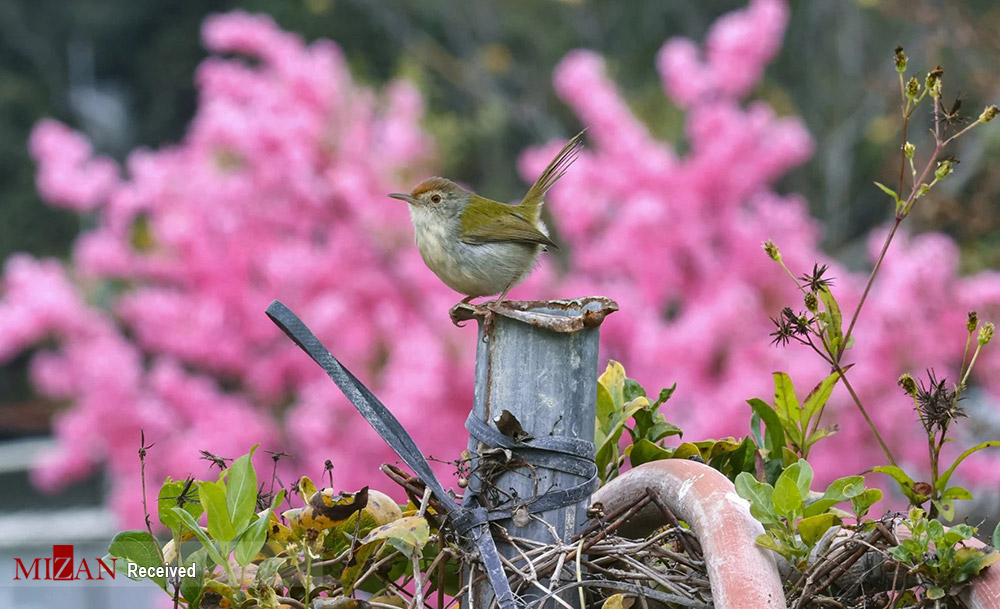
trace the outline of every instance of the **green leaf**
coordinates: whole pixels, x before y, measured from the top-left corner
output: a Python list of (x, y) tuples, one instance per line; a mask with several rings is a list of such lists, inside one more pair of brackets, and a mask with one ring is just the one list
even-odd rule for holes
[(991, 545), (996, 549), (1000, 548), (1000, 524), (999, 522), (995, 528), (994, 528), (991, 539)]
[(814, 473), (810, 465), (806, 460), (802, 459), (797, 461), (785, 470), (784, 474), (793, 478), (799, 490), (800, 495), (804, 501), (809, 496), (811, 483), (814, 477)]
[(646, 393), (643, 387), (636, 381), (630, 378), (626, 378), (623, 387), (623, 400), (628, 403), (638, 397), (646, 397)]
[(1000, 553), (993, 551), (986, 551), (970, 548), (960, 548), (955, 553), (955, 562), (960, 565), (955, 578), (957, 582), (965, 581), (971, 577), (979, 574), (985, 568), (997, 562), (1000, 558)]
[[(787, 434), (791, 435), (794, 442), (798, 443), (798, 423), (800, 419), (801, 408), (795, 393), (792, 381), (788, 374), (781, 372), (773, 372), (775, 393), (774, 408), (781, 420)], [(789, 426), (788, 421), (797, 424)]]
[(837, 519), (833, 514), (827, 513), (824, 513), (804, 518), (800, 520), (797, 527), (803, 541), (810, 547), (814, 546), (828, 529), (837, 523)]
[(266, 542), (271, 513), (282, 503), (286, 491), (282, 489), (275, 497), (270, 507), (259, 515), (258, 519), (251, 524), (240, 536), (234, 551), (234, 557), (241, 566), (245, 566), (252, 562)]
[(205, 571), (205, 564), (207, 557), (207, 550), (203, 547), (191, 553), (183, 562), (185, 566), (196, 564), (195, 577), (184, 576), (181, 581), (180, 588), (181, 596), (188, 602), (190, 607), (197, 607), (196, 603), (202, 594)]
[(912, 489), (915, 482), (899, 467), (890, 465), (891, 466), (879, 466), (871, 468), (869, 471), (881, 473), (888, 475), (896, 481), (901, 491), (914, 503), (918, 500)]
[(251, 459), (258, 445), (254, 445), (250, 450), (249, 454), (241, 456), (230, 466), (225, 491), (226, 504), (231, 523), (235, 531), (242, 531), (248, 524), (254, 513), (257, 497), (257, 476), (252, 464)]
[(268, 527), (270, 519), (270, 510), (267, 510), (264, 515), (260, 516), (243, 531), (239, 537), (234, 549), (234, 557), (238, 564), (245, 567), (254, 560), (266, 541)]
[(420, 553), (429, 538), (429, 526), (425, 518), (421, 516), (410, 516), (398, 519), (392, 522), (374, 529), (360, 543), (367, 544), (380, 540), (386, 540), (402, 553), (409, 556)]
[(929, 587), (926, 592), (927, 599), (935, 600), (943, 598), (945, 595), (945, 591), (943, 588), (936, 586)]
[(630, 462), (633, 467), (649, 462), (663, 459), (667, 459), (671, 457), (671, 452), (644, 438), (641, 438), (633, 444), (628, 452)]
[(236, 532), (227, 509), (225, 484), (221, 482), (202, 481), (199, 485), (199, 497), (207, 515), (207, 525), (211, 536), (216, 540), (223, 543), (231, 542), (236, 536)]
[(764, 447), (769, 451), (772, 456), (777, 457), (781, 455), (781, 450), (785, 445), (785, 440), (783, 427), (775, 410), (767, 403), (757, 398), (746, 400), (753, 410), (754, 414), (758, 415), (765, 425)]
[(941, 475), (936, 484), (938, 490), (946, 488), (949, 480), (954, 471), (963, 460), (970, 455), (980, 450), (991, 447), (1000, 447), (1000, 441), (987, 441), (976, 445), (968, 449), (959, 455), (950, 467)]
[(803, 517), (810, 517), (825, 513), (827, 513), (830, 508), (838, 503), (840, 501), (828, 498), (820, 498), (811, 502), (807, 502), (803, 512)]
[(877, 181), (873, 183), (881, 190), (892, 198), (897, 205), (900, 201), (898, 194), (892, 189)]
[(664, 403), (668, 401), (676, 389), (676, 382), (670, 387), (661, 389), (656, 400), (652, 405), (652, 409), (656, 409)]
[(852, 506), (855, 512), (859, 521), (863, 519), (873, 504), (882, 499), (882, 491), (879, 489), (867, 489), (862, 493), (852, 498)]
[(974, 498), (971, 492), (964, 488), (956, 486), (947, 489), (941, 494), (942, 499), (952, 499), (971, 500)]
[[(113, 557), (119, 558), (145, 568), (162, 566), (162, 562), (157, 547), (157, 542), (147, 531), (137, 530), (128, 530), (116, 534), (109, 544), (108, 553)], [(149, 578), (162, 588), (166, 586), (165, 578)]]
[(210, 557), (216, 564), (221, 566), (227, 563), (226, 559), (222, 555), (220, 551), (204, 531), (193, 518), (190, 514), (178, 507), (175, 507), (171, 510), (178, 516), (182, 522), (195, 536), (200, 541)]
[(840, 308), (837, 302), (829, 288), (825, 286), (818, 291), (817, 295), (823, 304), (828, 317), (823, 336), (825, 345), (830, 353), (837, 353), (843, 341), (842, 326), (842, 316)]
[(859, 475), (840, 478), (831, 483), (825, 492), (823, 497), (834, 499), (841, 501), (849, 499), (859, 495), (865, 491), (864, 478)]
[(836, 383), (840, 376), (838, 372), (834, 372), (816, 385), (803, 402), (801, 427), (804, 432), (808, 430), (809, 424), (813, 416), (822, 411), (832, 393)]
[(751, 473), (743, 472), (737, 476), (734, 484), (736, 492), (740, 497), (749, 501), (751, 513), (758, 521), (767, 524), (771, 524), (779, 522), (775, 514), (772, 499), (774, 489), (768, 484), (757, 481)]
[(181, 507), (196, 519), (203, 513), (203, 509), (199, 501), (195, 499), (196, 493), (195, 481), (182, 480), (174, 481), (168, 478), (166, 482), (162, 485), (158, 495), (157, 506), (158, 518), (161, 523), (171, 531), (176, 532), (180, 530), (181, 523), (171, 510), (172, 507)]
[(797, 511), (803, 507), (803, 497), (798, 486), (796, 476), (789, 474), (791, 467), (785, 470), (778, 478), (775, 484), (772, 499), (775, 513), (783, 517), (791, 519), (795, 516)]

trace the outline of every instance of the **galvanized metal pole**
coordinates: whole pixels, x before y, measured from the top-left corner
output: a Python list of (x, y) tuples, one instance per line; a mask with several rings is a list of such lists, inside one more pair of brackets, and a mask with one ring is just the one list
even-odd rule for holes
[[(461, 305), (453, 311), (453, 318), (478, 320), (479, 325), (473, 417), (495, 428), (502, 413), (508, 411), (528, 436), (536, 438), (561, 437), (594, 442), (599, 328), (605, 316), (617, 309), (617, 303), (602, 297), (589, 297), (573, 300), (504, 302), (488, 321), (484, 308)], [(516, 509), (515, 517), (497, 521), (513, 537), (524, 538), (552, 544), (552, 529), (564, 541), (568, 540), (585, 521), (590, 496), (583, 497), (575, 504), (526, 516), (532, 502), (552, 491), (565, 490), (584, 481), (580, 476), (535, 465), (498, 464), (496, 452), (484, 458), (490, 449), (471, 436), (469, 450), (477, 467), (473, 474), (469, 490), (478, 493), (480, 503), (489, 509)], [(481, 579), (472, 592), (474, 609), (488, 609), (493, 595), (489, 583)], [(510, 558), (515, 552), (501, 537), (495, 536), (499, 551)], [(511, 432), (502, 422), (499, 430), (509, 436)]]

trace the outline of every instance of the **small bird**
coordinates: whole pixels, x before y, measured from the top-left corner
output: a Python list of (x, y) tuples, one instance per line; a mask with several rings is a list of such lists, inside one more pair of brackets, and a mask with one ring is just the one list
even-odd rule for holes
[(416, 244), (424, 262), (446, 285), (467, 296), (461, 303), (467, 303), (477, 297), (501, 294), (495, 303), (502, 302), (511, 288), (523, 281), (534, 269), (539, 252), (546, 248), (559, 248), (550, 238), (546, 227), (540, 217), (544, 196), (576, 159), (582, 146), (583, 131), (567, 143), (546, 168), (517, 205), (510, 205), (482, 197), (465, 189), (445, 178), (431, 177), (418, 184), (410, 194), (392, 193), (387, 196), (408, 202), (415, 230)]

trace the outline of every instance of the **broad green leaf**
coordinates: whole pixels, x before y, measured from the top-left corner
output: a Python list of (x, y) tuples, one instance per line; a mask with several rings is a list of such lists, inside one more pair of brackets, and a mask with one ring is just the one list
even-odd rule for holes
[(783, 517), (791, 519), (795, 516), (797, 511), (803, 507), (803, 497), (798, 486), (796, 477), (788, 474), (791, 468), (787, 468), (778, 478), (775, 484), (772, 499), (775, 513)]
[(825, 492), (823, 497), (834, 499), (841, 501), (852, 498), (864, 492), (865, 490), (864, 477), (859, 476), (851, 476), (840, 478), (831, 483)]
[(888, 465), (890, 466), (879, 466), (871, 468), (869, 471), (881, 473), (888, 475), (897, 482), (900, 489), (911, 501), (916, 502), (918, 499), (912, 488), (915, 482), (902, 469), (897, 466)]
[(774, 489), (768, 484), (757, 481), (751, 473), (743, 472), (738, 475), (734, 484), (736, 492), (740, 497), (749, 501), (751, 514), (759, 521), (765, 524), (772, 524), (780, 522), (774, 513), (774, 508), (772, 500)]
[(789, 553), (786, 548), (778, 543), (778, 541), (766, 534), (759, 534), (756, 539), (757, 544), (765, 548), (773, 551), (789, 559)]
[(927, 598), (932, 600), (936, 600), (940, 599), (944, 597), (946, 593), (944, 589), (938, 586), (932, 586), (926, 590), (926, 594)]
[(864, 519), (872, 505), (882, 498), (882, 491), (879, 489), (868, 489), (851, 499), (852, 505), (859, 523)]
[(994, 529), (991, 538), (991, 545), (996, 549), (1000, 549), (1000, 522)]
[[(142, 567), (156, 567), (162, 565), (156, 542), (147, 531), (137, 530), (128, 530), (116, 534), (109, 544), (108, 552), (110, 556), (120, 558), (124, 561), (130, 562)], [(166, 585), (165, 578), (150, 578), (162, 588)]]
[(649, 462), (663, 459), (667, 459), (671, 457), (671, 452), (655, 444), (644, 438), (641, 438), (632, 445), (627, 452), (629, 457), (630, 462), (633, 467)]
[(258, 519), (252, 523), (241, 533), (234, 550), (234, 557), (241, 566), (245, 566), (254, 560), (266, 541), (272, 512), (283, 502), (285, 492), (283, 488), (276, 496), (270, 507), (259, 515)]
[(242, 531), (250, 521), (255, 511), (257, 496), (257, 477), (251, 459), (258, 445), (254, 445), (250, 450), (249, 454), (241, 456), (233, 462), (228, 471), (228, 477), (225, 490), (226, 503), (231, 522), (235, 531)]
[(942, 499), (951, 499), (972, 500), (973, 496), (971, 492), (964, 488), (956, 486), (946, 489), (942, 494)]
[(837, 519), (833, 514), (827, 513), (823, 513), (814, 516), (806, 517), (800, 520), (797, 527), (803, 541), (811, 547), (817, 543), (826, 531), (837, 523)]
[(639, 397), (646, 397), (646, 393), (643, 387), (636, 381), (630, 378), (626, 378), (623, 385), (623, 399), (625, 402), (629, 402)]
[(797, 461), (786, 469), (783, 474), (792, 478), (795, 482), (799, 490), (800, 497), (804, 500), (809, 496), (811, 483), (814, 477), (814, 473), (810, 465), (806, 460), (802, 459)]
[(201, 503), (207, 515), (207, 525), (211, 536), (216, 540), (223, 543), (231, 542), (236, 536), (236, 532), (227, 509), (226, 498), (226, 493), (223, 482), (202, 481), (199, 485), (199, 495)]
[(216, 546), (204, 531), (193, 518), (190, 514), (180, 508), (175, 507), (171, 509), (179, 517), (182, 522), (196, 537), (200, 541), (207, 552), (209, 557), (218, 565), (225, 565), (227, 561)]
[(161, 523), (170, 530), (175, 532), (179, 531), (181, 523), (171, 510), (172, 507), (181, 507), (187, 511), (196, 519), (200, 517), (203, 511), (201, 504), (197, 497), (196, 481), (179, 480), (175, 481), (168, 478), (159, 491), (157, 506), (158, 517)]
[(785, 440), (783, 427), (775, 410), (767, 403), (757, 398), (746, 400), (753, 410), (754, 414), (758, 415), (765, 425), (764, 447), (775, 457), (780, 456), (781, 450), (785, 445)]
[(832, 393), (839, 376), (839, 372), (835, 372), (823, 380), (812, 390), (803, 403), (801, 428), (805, 431), (808, 430), (811, 419), (823, 409)]
[(807, 502), (803, 511), (803, 517), (809, 517), (828, 512), (830, 508), (838, 503), (838, 501), (830, 498), (820, 498), (811, 502)]
[(797, 446), (801, 438), (798, 429), (798, 424), (800, 420), (801, 408), (795, 393), (792, 381), (788, 374), (781, 372), (773, 372), (775, 396), (774, 408), (782, 422), (786, 433), (790, 435)]
[(180, 588), (181, 596), (188, 602), (190, 607), (197, 607), (196, 603), (202, 594), (205, 571), (205, 564), (207, 557), (207, 550), (203, 547), (191, 553), (183, 562), (185, 566), (196, 565), (195, 576), (193, 577), (184, 576), (181, 581)]
[(603, 441), (609, 432), (611, 420), (615, 410), (614, 406), (614, 402), (607, 387), (599, 383), (597, 387), (597, 408), (596, 412), (597, 428), (596, 432), (597, 436), (597, 444)]
[[(954, 503), (951, 499), (942, 499), (931, 502), (936, 506), (941, 517), (950, 522), (954, 519), (955, 512)], [(936, 520), (931, 522), (937, 522)]]
[(965, 581), (971, 577), (979, 574), (985, 568), (997, 562), (1000, 558), (1000, 554), (996, 551), (986, 551), (970, 548), (959, 548), (955, 553), (954, 559), (956, 564), (960, 565), (958, 572), (955, 579), (959, 582)]
[(828, 317), (827, 325), (824, 331), (824, 342), (831, 353), (838, 353), (843, 342), (842, 325), (842, 316), (840, 308), (837, 302), (829, 288), (825, 286), (818, 291), (817, 295), (823, 304)]
[(689, 459), (693, 457), (701, 457), (701, 451), (696, 444), (689, 442), (684, 442), (677, 446), (672, 453), (672, 458), (677, 459)]
[(941, 475), (936, 484), (938, 490), (946, 488), (949, 480), (954, 471), (961, 462), (970, 455), (980, 450), (991, 447), (1000, 447), (1000, 441), (986, 441), (969, 448), (959, 455), (949, 468)]
[(429, 526), (425, 518), (418, 516), (411, 516), (398, 519), (392, 522), (374, 529), (360, 543), (367, 544), (384, 539), (403, 554), (408, 555), (419, 554), (429, 538)]

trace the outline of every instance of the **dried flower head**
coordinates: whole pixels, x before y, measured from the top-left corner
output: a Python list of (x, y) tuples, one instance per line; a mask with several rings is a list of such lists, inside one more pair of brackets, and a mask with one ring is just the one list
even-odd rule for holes
[(916, 407), (922, 423), (929, 433), (946, 430), (951, 421), (958, 418), (967, 416), (958, 404), (959, 398), (954, 391), (948, 389), (946, 379), (937, 380), (933, 369), (927, 371), (928, 377), (927, 386), (921, 381), (915, 395)]
[(986, 107), (979, 117), (978, 121), (982, 123), (990, 122), (1000, 113), (1000, 109), (995, 105), (991, 105)]
[(812, 321), (805, 315), (798, 315), (789, 307), (784, 307), (777, 319), (771, 317), (771, 321), (776, 325), (776, 330), (769, 335), (773, 337), (771, 344), (776, 346), (779, 345), (785, 346), (789, 343), (790, 339), (809, 334), (809, 325)]
[(969, 311), (967, 321), (967, 330), (970, 334), (975, 331), (978, 325), (978, 315), (976, 311)]
[(816, 292), (833, 285), (833, 278), (824, 278), (823, 275), (828, 269), (827, 265), (814, 264), (813, 270), (811, 274), (805, 274), (797, 278), (803, 282), (803, 287), (808, 287), (812, 292)]
[(911, 77), (907, 82), (905, 91), (908, 98), (912, 99), (916, 99), (919, 95), (921, 86), (919, 82), (915, 77)]

